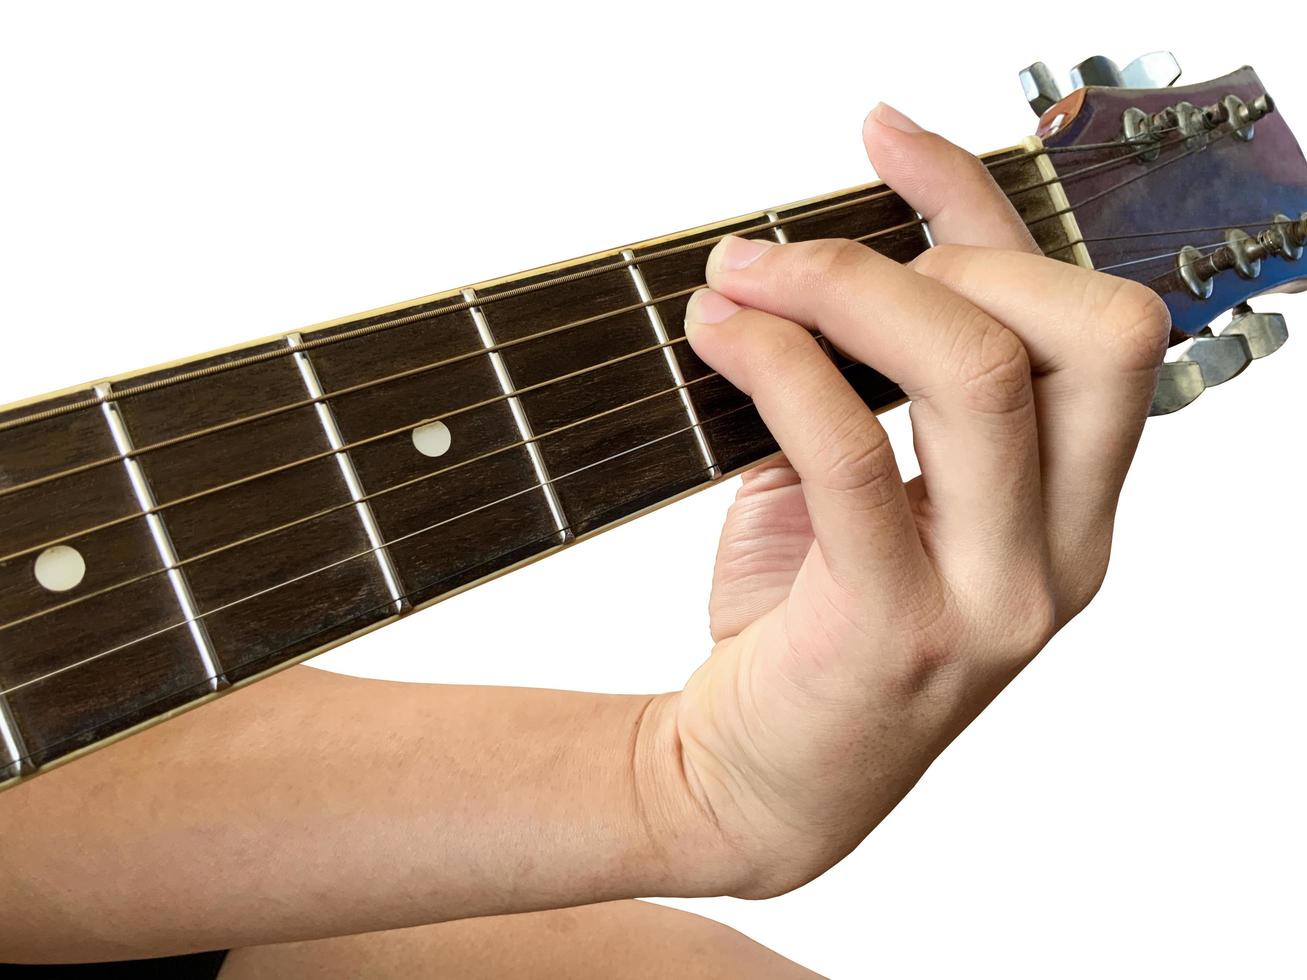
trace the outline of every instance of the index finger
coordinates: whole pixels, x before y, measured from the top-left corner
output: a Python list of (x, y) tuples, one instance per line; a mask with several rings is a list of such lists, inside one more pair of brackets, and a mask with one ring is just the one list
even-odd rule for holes
[(879, 176), (901, 197), (926, 220), (933, 242), (991, 247), (1041, 254), (1029, 230), (981, 160), (940, 136), (927, 131), (890, 106), (881, 103), (865, 118), (863, 135), (866, 151)]

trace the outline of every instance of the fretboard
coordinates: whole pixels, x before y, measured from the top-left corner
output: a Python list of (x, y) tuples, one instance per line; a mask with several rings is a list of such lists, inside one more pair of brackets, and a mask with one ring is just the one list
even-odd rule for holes
[[(854, 238), (901, 262), (930, 247), (927, 226), (902, 200), (877, 184), (540, 269), (0, 410), (0, 784), (30, 775), (112, 738), (204, 701), (731, 475), (776, 453), (776, 446), (749, 400), (698, 360), (684, 340), (683, 315), (712, 245), (728, 232), (795, 241), (831, 237)], [(1032, 147), (985, 158), (1046, 251), (1072, 262), (1082, 250), (1050, 161)], [(851, 384), (877, 410), (902, 400), (892, 381), (831, 351)]]

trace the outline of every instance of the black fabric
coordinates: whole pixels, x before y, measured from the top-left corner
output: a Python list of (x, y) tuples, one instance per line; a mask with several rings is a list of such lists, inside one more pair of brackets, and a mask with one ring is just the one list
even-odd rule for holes
[(0, 965), (0, 980), (108, 980), (216, 980), (227, 954), (225, 950), (183, 956), (131, 961), (68, 965)]

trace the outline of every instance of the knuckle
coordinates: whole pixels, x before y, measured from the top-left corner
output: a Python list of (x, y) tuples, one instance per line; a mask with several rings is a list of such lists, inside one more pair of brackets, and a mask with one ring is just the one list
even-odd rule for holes
[(825, 454), (829, 462), (826, 466), (823, 482), (828, 490), (870, 497), (875, 503), (886, 503), (897, 486), (896, 468), (892, 448), (886, 435), (879, 425), (864, 425), (862, 420), (850, 420), (838, 428), (830, 440)]
[(989, 635), (995, 639), (986, 659), (1004, 668), (1025, 665), (1047, 644), (1058, 628), (1059, 611), (1057, 598), (1045, 575), (1041, 575), (1021, 588), (1014, 588), (994, 603), (987, 618), (991, 624)]
[(1146, 370), (1155, 368), (1165, 354), (1171, 326), (1169, 310), (1159, 295), (1149, 288), (1132, 280), (1116, 279), (1103, 310), (1104, 342), (1110, 357), (1122, 367), (1131, 370)]
[(806, 346), (815, 343), (810, 333), (797, 325), (778, 322), (755, 315), (758, 320), (757, 324), (749, 324), (748, 337), (760, 366), (766, 371), (779, 371), (789, 369)]
[(1024, 662), (1034, 657), (1050, 640), (1057, 629), (1058, 619), (1057, 602), (1051, 589), (1045, 585), (1027, 592), (1021, 602), (1013, 637), (1014, 653), (1020, 662)]
[(1086, 608), (1099, 592), (1106, 578), (1109, 563), (1110, 543), (1103, 541), (1080, 543), (1076, 549), (1077, 561), (1072, 565), (1068, 562), (1059, 590), (1062, 600), (1059, 615), (1061, 622), (1067, 622)]
[(914, 597), (906, 609), (900, 610), (898, 655), (891, 664), (890, 679), (895, 692), (903, 696), (912, 696), (926, 689), (935, 678), (955, 665), (962, 656), (964, 630), (942, 590), (927, 590), (927, 595)]
[(823, 282), (841, 281), (859, 272), (865, 261), (868, 250), (865, 246), (847, 239), (822, 239), (809, 242), (800, 243), (796, 251), (813, 278)]
[(970, 409), (984, 414), (1005, 415), (1019, 411), (1029, 404), (1032, 399), (1030, 362), (1025, 346), (1011, 330), (986, 317), (979, 328), (969, 327), (960, 331), (953, 366), (955, 376)]

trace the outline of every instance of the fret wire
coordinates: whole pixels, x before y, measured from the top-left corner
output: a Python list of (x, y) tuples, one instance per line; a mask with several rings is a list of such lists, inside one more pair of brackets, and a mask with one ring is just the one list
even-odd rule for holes
[[(186, 625), (184, 620), (57, 669), (0, 690), (0, 697), (6, 696), (156, 637)], [(373, 553), (374, 549), (369, 548), (224, 604), (200, 614), (200, 618), (213, 615)], [(383, 542), (383, 546), (392, 546), (507, 501), (541, 489), (537, 483), (526, 487), (427, 526)], [(692, 426), (685, 426), (584, 465), (550, 479), (556, 483), (691, 430)], [(717, 414), (705, 420), (710, 423), (756, 406), (750, 401)], [(859, 365), (855, 363), (839, 369), (841, 373)]]
[[(548, 482), (548, 473), (544, 459), (535, 440), (533, 429), (522, 405), (501, 353), (496, 349), (495, 338), (483, 311), (478, 304), (469, 308), (477, 332), (522, 439), (537, 479), (541, 485), (546, 503), (562, 541), (566, 542), (570, 533), (561, 502), (552, 483)], [(474, 302), (477, 298), (475, 289), (469, 288), (463, 291), (464, 298)]]
[[(286, 356), (285, 349), (276, 349), (154, 381), (122, 389), (116, 397), (121, 400)], [(434, 310), (417, 313), (305, 343), (304, 350), (311, 350), (362, 337), (468, 308), (465, 301)], [(629, 263), (621, 261), (509, 289), (481, 298), (481, 304), (511, 298), (551, 286), (565, 284), (626, 267)], [(891, 187), (857, 199), (821, 206), (793, 215), (740, 230), (739, 234), (750, 234), (833, 211), (846, 209), (895, 195)], [(95, 407), (100, 404), (99, 398), (89, 398), (0, 423), (0, 432)], [(997, 161), (981, 163), (987, 170), (1006, 162), (1031, 159), (1055, 150), (1063, 152), (1123, 147), (1129, 144), (1113, 142), (1076, 147), (1045, 148)], [(719, 236), (666, 248), (641, 257), (644, 261), (673, 255), (702, 246), (726, 236)], [(1092, 166), (1096, 168), (1106, 163), (1118, 163), (1154, 149), (1180, 143), (1184, 140), (1168, 140)], [(1081, 172), (1073, 171), (1060, 177), (1060, 181), (1070, 180)], [(1011, 193), (1023, 193), (1047, 185), (1037, 184)]]
[[(335, 452), (336, 461), (366, 538), (376, 550), (378, 569), (398, 612), (403, 612), (404, 603), (398, 572), (388, 551), (381, 545), (382, 535), (371, 507), (364, 497), (364, 491), (352, 459), (345, 450), (344, 440), (330, 406), (323, 400), (314, 405), (320, 425), (329, 444)], [(303, 351), (296, 349), (293, 359), (308, 392), (314, 399), (322, 396), (321, 384), (315, 367)], [(293, 349), (302, 346), (302, 338), (297, 332), (286, 338)]]
[(124, 456), (124, 464), (130, 486), (143, 513), (162, 568), (155, 574), (166, 574), (177, 603), (187, 624), (199, 659), (211, 681), (212, 690), (217, 690), (226, 683), (218, 658), (207, 630), (196, 614), (196, 605), (189, 582), (180, 568), (172, 539), (160, 516), (151, 510), (155, 505), (153, 489), (138, 462), (126, 455), (132, 445), (130, 433), (114, 399), (110, 384), (97, 386), (97, 392), (109, 398), (101, 406), (105, 421), (115, 445)]
[(5, 751), (0, 757), (0, 779), (23, 774), (30, 756), (21, 733), (13, 716), (4, 695), (0, 693), (0, 745)]
[(662, 349), (666, 365), (673, 380), (680, 388), (680, 398), (683, 409), (694, 427), (694, 435), (697, 445), (707, 467), (714, 476), (721, 472), (713, 452), (707, 441), (694, 405), (684, 385), (684, 378), (675, 352), (670, 345), (669, 336), (657, 307), (653, 304), (650, 291), (643, 275), (635, 261), (634, 253), (628, 249), (621, 253), (623, 259), (631, 263), (628, 267), (632, 281), (639, 297), (643, 303), (654, 335)]

